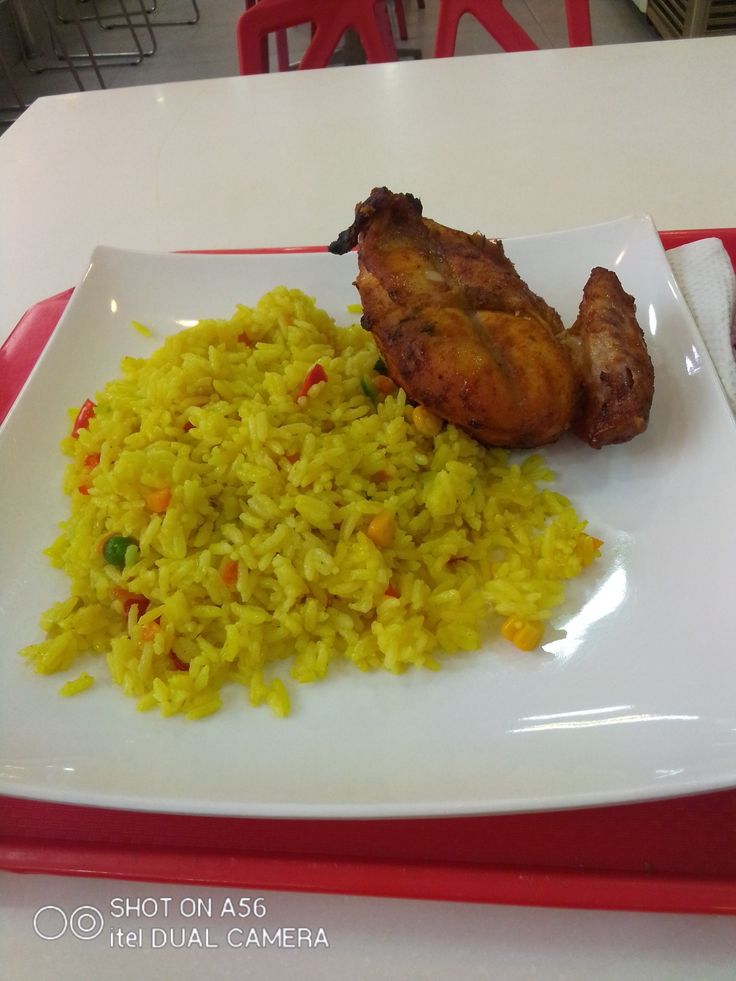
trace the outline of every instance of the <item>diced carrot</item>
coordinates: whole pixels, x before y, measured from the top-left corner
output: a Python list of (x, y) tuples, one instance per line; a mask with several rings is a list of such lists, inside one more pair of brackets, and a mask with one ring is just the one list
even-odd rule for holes
[(511, 616), (503, 624), (501, 628), (502, 635), (513, 643), (519, 649), (525, 651), (532, 651), (539, 645), (544, 631), (544, 622), (527, 620)]
[(237, 583), (238, 573), (238, 564), (235, 560), (224, 558), (219, 569), (219, 574), (221, 579), (225, 585), (231, 588)]
[(99, 465), (100, 461), (100, 455), (96, 453), (93, 453), (86, 456), (84, 461), (84, 465), (86, 469), (91, 470), (95, 468)]
[(388, 376), (380, 374), (374, 380), (374, 384), (378, 391), (385, 396), (389, 395), (396, 391), (396, 385)]
[(165, 511), (170, 503), (172, 494), (170, 488), (162, 488), (150, 492), (146, 497), (146, 505), (149, 510), (155, 513), (159, 513)]
[(147, 642), (153, 639), (157, 633), (159, 633), (161, 629), (160, 621), (157, 619), (145, 624), (140, 629), (140, 636), (142, 641)]
[(78, 492), (85, 496), (88, 495), (89, 491), (89, 486), (85, 484), (82, 484), (78, 486)]

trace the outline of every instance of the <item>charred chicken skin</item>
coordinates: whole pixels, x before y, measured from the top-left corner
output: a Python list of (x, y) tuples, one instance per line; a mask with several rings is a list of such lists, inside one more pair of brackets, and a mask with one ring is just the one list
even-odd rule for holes
[[(448, 228), (422, 216), (422, 204), (416, 197), (379, 188), (356, 207), (355, 222), (328, 247), (332, 253), (342, 254), (358, 246), (359, 273), (355, 282), (363, 303), (363, 326), (372, 332), (391, 378), (406, 391), (407, 395), (488, 446), (529, 448), (550, 443), (571, 427), (593, 445), (604, 445), (608, 431), (620, 437), (627, 427), (611, 407), (601, 410), (618, 391), (618, 369), (602, 387), (587, 383), (585, 372), (609, 370), (601, 361), (605, 348), (599, 335), (615, 329), (613, 307), (605, 309), (606, 326), (596, 327), (604, 306), (600, 298), (590, 302), (591, 314), (581, 313), (574, 332), (566, 332), (558, 314), (522, 280), (499, 241)], [(626, 363), (626, 348), (635, 336), (627, 315), (622, 317), (621, 342), (611, 341), (617, 366)], [(584, 413), (596, 413), (616, 422), (609, 425), (584, 422)], [(636, 325), (646, 360), (643, 336)]]

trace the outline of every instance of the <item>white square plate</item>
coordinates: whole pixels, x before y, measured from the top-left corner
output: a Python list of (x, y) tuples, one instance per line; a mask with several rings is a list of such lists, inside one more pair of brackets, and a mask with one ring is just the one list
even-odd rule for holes
[(198, 723), (139, 713), (109, 680), (103, 662), (94, 662), (95, 687), (76, 699), (56, 696), (66, 676), (37, 677), (16, 652), (40, 638), (38, 615), (66, 592), (66, 582), (42, 556), (67, 508), (60, 487), (65, 462), (57, 447), (68, 423), (67, 412), (117, 374), (122, 355), (147, 356), (155, 345), (129, 327), (133, 319), (152, 325), (158, 340), (198, 317), (230, 316), (238, 302), (251, 304), (276, 284), (300, 287), (344, 324), (354, 292), (355, 256), (294, 253), (271, 255), (156, 255), (100, 248), (0, 434), (0, 655), (0, 791), (32, 798), (160, 811), (278, 817), (387, 817), (485, 813), (581, 806), (676, 795), (736, 785), (736, 608), (732, 571), (736, 547), (736, 430), (719, 381), (670, 271), (654, 226), (647, 217), (633, 217), (588, 228), (506, 241), (507, 251), (528, 283), (572, 323), (589, 270), (596, 264), (612, 268), (635, 298), (656, 371), (656, 392), (649, 431), (632, 442), (596, 452), (569, 436), (543, 453), (558, 476), (557, 484), (606, 543), (603, 557), (579, 580), (553, 624), (567, 635), (544, 645), (542, 653), (522, 654), (501, 641), (480, 652), (446, 660), (442, 672), (364, 675), (346, 665), (321, 684), (293, 688), (293, 716), (283, 721), (248, 707), (240, 687), (225, 690), (223, 711)]

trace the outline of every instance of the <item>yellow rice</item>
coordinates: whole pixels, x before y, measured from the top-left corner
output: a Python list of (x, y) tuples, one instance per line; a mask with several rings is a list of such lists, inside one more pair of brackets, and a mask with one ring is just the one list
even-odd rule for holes
[[(340, 328), (302, 292), (279, 288), (264, 296), (254, 309), (240, 306), (231, 320), (209, 320), (171, 337), (147, 359), (124, 358), (119, 376), (94, 397), (96, 411), (88, 427), (61, 442), (70, 460), (63, 485), (70, 498), (70, 513), (48, 555), (70, 580), (69, 597), (44, 613), (41, 624), (47, 638), (23, 651), (41, 674), (69, 669), (78, 657), (92, 651), (105, 658), (113, 681), (143, 709), (200, 718), (220, 708), (222, 687), (233, 682), (245, 687), (241, 705), (266, 705), (279, 716), (288, 714), (294, 683), (321, 680), (339, 662), (399, 673), (412, 666), (437, 670), (440, 655), (475, 650), (486, 640), (499, 644), (501, 617), (543, 622), (564, 598), (563, 584), (590, 561), (590, 540), (570, 501), (546, 486), (554, 477), (537, 454), (516, 464), (505, 451), (485, 449), (451, 425), (432, 438), (418, 433), (403, 391), (367, 394), (361, 380), (375, 378), (376, 347), (370, 335), (358, 326)], [(101, 547), (110, 534), (134, 538), (122, 570), (105, 562)], [(397, 528), (390, 544), (379, 546), (365, 533), (373, 517), (388, 512)], [(313, 365), (322, 365), (328, 379), (295, 398)], [(160, 513), (149, 509), (150, 493), (170, 488), (171, 500)], [(146, 612), (123, 604), (121, 589), (148, 599)], [(225, 562), (235, 571), (230, 584), (221, 573)]]
[(90, 688), (94, 681), (93, 677), (84, 671), (80, 676), (65, 683), (59, 691), (59, 694), (65, 697), (69, 697), (77, 694)]

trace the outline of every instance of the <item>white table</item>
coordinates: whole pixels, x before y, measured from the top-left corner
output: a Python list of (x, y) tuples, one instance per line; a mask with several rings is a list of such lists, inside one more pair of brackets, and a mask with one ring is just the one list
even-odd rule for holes
[(350, 221), (353, 205), (377, 184), (414, 192), (424, 201), (426, 213), (446, 223), (504, 236), (570, 227), (637, 212), (649, 212), (661, 229), (736, 225), (736, 102), (736, 36), (414, 62), (248, 78), (233, 78), (65, 95), (39, 100), (0, 140), (0, 341), (30, 304), (78, 281), (96, 244), (158, 250), (324, 244)]
[[(661, 229), (736, 226), (736, 36), (375, 66), (246, 79), (234, 78), (59, 96), (38, 101), (0, 141), (0, 343), (29, 304), (78, 282), (95, 244), (157, 250), (324, 244), (349, 222), (353, 205), (377, 184), (414, 192), (424, 200), (426, 213), (446, 223), (503, 236), (569, 227), (636, 212), (650, 212)], [(73, 879), (16, 878), (0, 874), (2, 959), (14, 977), (151, 977), (204, 969), (216, 976), (282, 977), (289, 964), (305, 977), (514, 977), (583, 977), (722, 978), (733, 976), (733, 920), (554, 911), (281, 895), (271, 926), (323, 921), (335, 939), (330, 955), (277, 951), (237, 957), (235, 952), (116, 953), (69, 941), (45, 945), (32, 932), (33, 912), (48, 902), (68, 907), (109, 902), (110, 895), (207, 894), (207, 890), (120, 885)]]

